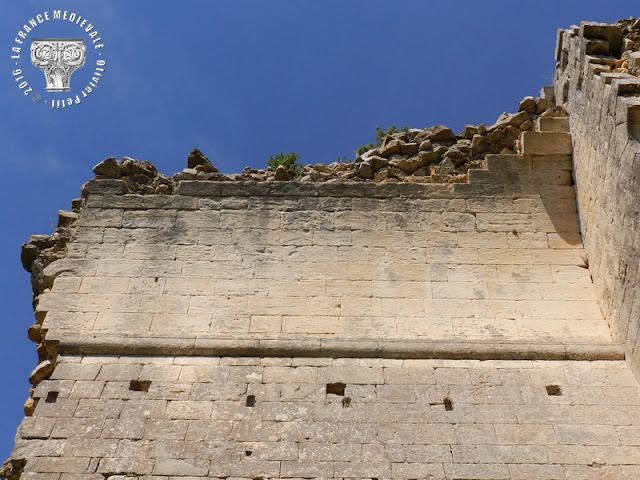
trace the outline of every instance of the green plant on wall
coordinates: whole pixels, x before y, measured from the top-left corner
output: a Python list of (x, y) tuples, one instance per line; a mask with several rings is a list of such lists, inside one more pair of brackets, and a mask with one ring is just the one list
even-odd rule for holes
[[(380, 147), (385, 137), (399, 132), (396, 126), (392, 124), (386, 131), (378, 126), (375, 127), (376, 131), (376, 135), (374, 141), (368, 144), (360, 146), (356, 151), (356, 155), (358, 156), (371, 149)], [(408, 133), (409, 129), (407, 126), (401, 127), (401, 131)]]
[(302, 174), (303, 167), (298, 161), (299, 157), (296, 152), (292, 152), (288, 154), (283, 154), (285, 153), (281, 152), (274, 156), (270, 156), (267, 160), (267, 165), (274, 170), (279, 166), (283, 166), (286, 170), (294, 172), (297, 177)]

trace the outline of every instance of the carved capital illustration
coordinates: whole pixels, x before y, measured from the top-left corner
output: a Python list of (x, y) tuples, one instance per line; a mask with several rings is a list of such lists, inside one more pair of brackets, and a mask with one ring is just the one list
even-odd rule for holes
[(31, 60), (33, 65), (43, 71), (46, 79), (46, 91), (51, 92), (62, 92), (70, 90), (70, 78), (72, 73), (85, 64), (86, 56), (86, 46), (83, 39), (33, 39), (31, 46)]

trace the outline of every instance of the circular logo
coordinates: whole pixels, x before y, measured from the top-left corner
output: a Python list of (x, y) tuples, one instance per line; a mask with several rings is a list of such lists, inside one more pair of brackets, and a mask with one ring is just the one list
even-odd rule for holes
[(83, 103), (97, 90), (104, 76), (107, 64), (104, 54), (104, 43), (97, 28), (94, 23), (75, 12), (64, 10), (50, 10), (39, 13), (25, 22), (15, 36), (11, 51), (11, 74), (19, 90), (25, 96), (31, 96), (34, 103), (47, 105), (51, 110), (61, 110)]

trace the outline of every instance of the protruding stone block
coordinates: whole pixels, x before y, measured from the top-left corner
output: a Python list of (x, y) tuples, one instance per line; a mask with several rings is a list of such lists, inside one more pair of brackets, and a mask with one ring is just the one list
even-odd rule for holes
[(521, 137), (522, 153), (525, 155), (570, 155), (572, 152), (572, 142), (570, 133), (558, 132), (523, 132)]
[(569, 132), (569, 117), (538, 117), (536, 128), (538, 132)]

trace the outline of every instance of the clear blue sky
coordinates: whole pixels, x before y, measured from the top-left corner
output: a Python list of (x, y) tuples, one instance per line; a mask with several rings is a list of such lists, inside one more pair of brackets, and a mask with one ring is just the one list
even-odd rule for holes
[[(266, 158), (281, 151), (297, 151), (303, 163), (329, 163), (370, 141), (376, 125), (422, 127), (443, 123), (459, 132), (466, 124), (492, 124), (500, 113), (515, 110), (521, 97), (538, 94), (541, 87), (552, 83), (556, 31), (584, 20), (611, 22), (639, 14), (628, 0), (545, 0), (516, 2), (512, 0), (439, 2), (412, 0), (393, 2), (376, 0), (166, 1), (23, 1), (3, 1), (0, 10), (0, 41), (5, 67), (0, 70), (0, 147), (1, 175), (0, 202), (4, 207), (0, 237), (0, 321), (2, 326), (0, 376), (0, 461), (8, 456), (28, 392), (28, 375), (36, 363), (35, 345), (26, 339), (26, 330), (33, 321), (29, 276), (20, 265), (20, 246), (33, 234), (51, 234), (59, 210), (69, 210), (71, 200), (80, 196), (80, 186), (92, 176), (91, 168), (107, 156), (128, 157), (152, 161), (163, 173), (172, 174), (184, 168), (189, 150), (199, 148), (225, 173), (240, 172), (244, 166), (264, 167)], [(22, 94), (12, 75), (15, 65), (10, 57), (15, 35), (32, 16), (55, 8), (78, 13), (94, 23), (102, 38), (106, 72), (96, 91), (79, 105), (54, 111)], [(79, 32), (79, 26), (58, 23), (38, 26), (27, 40), (48, 35), (66, 37)], [(88, 81), (98, 52), (89, 48), (87, 64), (72, 75), (72, 86)], [(27, 61), (23, 62), (32, 84), (42, 90), (45, 76)]]

